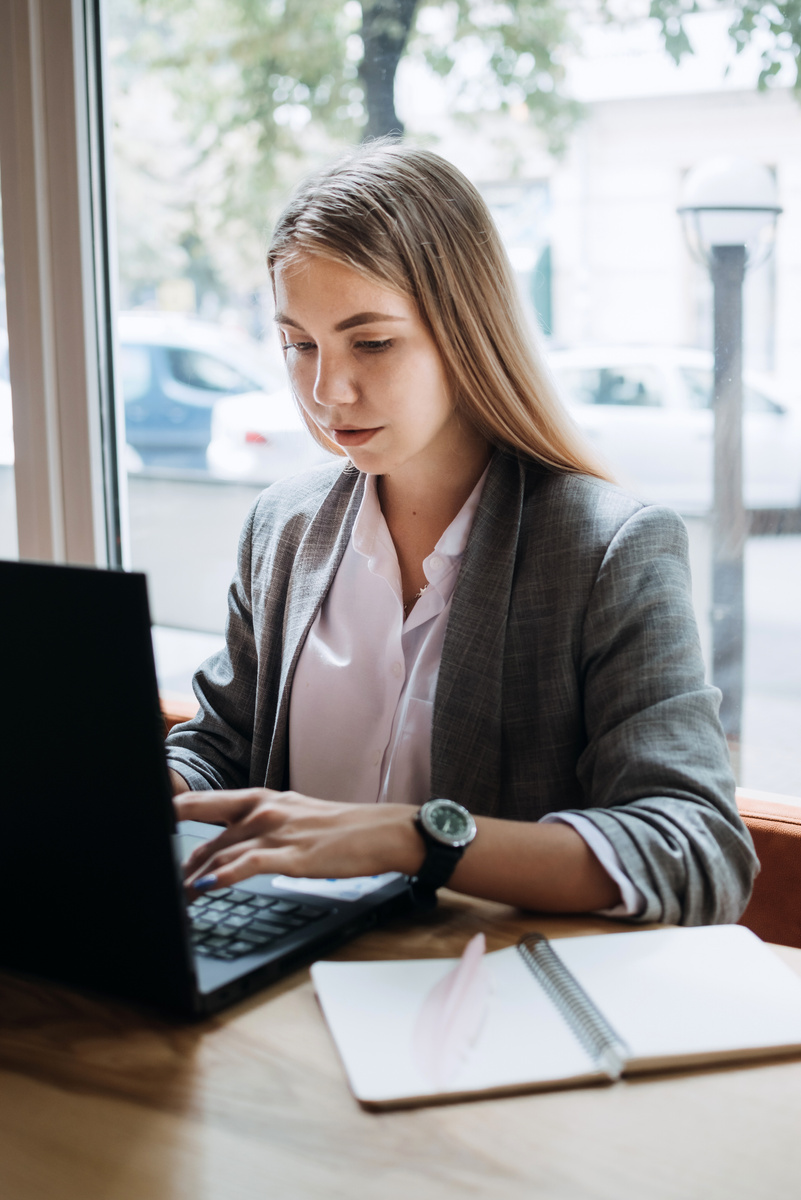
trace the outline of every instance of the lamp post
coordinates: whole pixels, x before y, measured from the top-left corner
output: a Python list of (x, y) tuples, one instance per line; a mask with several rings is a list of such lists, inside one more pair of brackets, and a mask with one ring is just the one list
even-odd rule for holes
[(691, 170), (685, 179), (679, 211), (690, 252), (708, 269), (713, 285), (714, 363), (714, 451), (712, 545), (712, 681), (722, 691), (721, 718), (736, 775), (739, 780), (743, 684), (744, 630), (744, 550), (748, 531), (742, 484), (742, 286), (747, 268), (765, 261), (771, 252), (777, 217), (782, 210), (777, 203), (775, 178), (767, 168), (741, 159), (718, 158)]

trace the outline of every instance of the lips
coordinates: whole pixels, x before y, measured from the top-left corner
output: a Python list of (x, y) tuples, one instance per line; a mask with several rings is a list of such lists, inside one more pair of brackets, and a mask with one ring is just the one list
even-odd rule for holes
[(337, 444), (343, 447), (351, 447), (364, 445), (379, 431), (380, 427), (372, 428), (337, 428), (329, 430), (328, 433)]

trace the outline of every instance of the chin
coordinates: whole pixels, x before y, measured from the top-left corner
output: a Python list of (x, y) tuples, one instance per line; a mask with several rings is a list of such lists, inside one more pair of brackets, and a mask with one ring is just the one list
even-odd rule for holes
[(386, 473), (391, 468), (384, 455), (369, 451), (368, 447), (351, 447), (344, 450), (350, 460), (357, 469), (365, 473), (377, 475)]

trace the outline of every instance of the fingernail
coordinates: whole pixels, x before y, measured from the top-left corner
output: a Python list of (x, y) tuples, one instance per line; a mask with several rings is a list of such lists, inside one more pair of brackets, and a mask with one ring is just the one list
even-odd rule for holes
[(211, 875), (204, 876), (195, 881), (192, 886), (195, 891), (202, 892), (208, 890), (217, 886), (218, 880), (216, 875), (210, 874)]

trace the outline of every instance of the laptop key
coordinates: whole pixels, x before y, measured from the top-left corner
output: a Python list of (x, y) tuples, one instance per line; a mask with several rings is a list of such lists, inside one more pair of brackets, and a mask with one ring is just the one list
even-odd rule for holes
[(248, 942), (241, 940), (237, 940), (229, 945), (228, 952), (234, 955), (240, 955), (245, 953), (249, 953), (253, 951), (253, 946)]
[(304, 917), (308, 922), (323, 915), (328, 911), (335, 911), (333, 910), (328, 910), (309, 905), (298, 905), (296, 915)]
[(231, 914), (222, 919), (221, 923), (224, 928), (229, 929), (239, 929), (249, 924), (251, 917), (237, 914)]
[(260, 909), (272, 908), (278, 901), (273, 897), (262, 895), (251, 894), (250, 904), (252, 908)]
[(248, 928), (257, 932), (270, 934), (276, 937), (284, 936), (289, 933), (293, 932), (293, 930), (277, 923), (260, 919), (251, 924)]
[(267, 945), (276, 939), (277, 935), (266, 932), (260, 932), (250, 928), (241, 931), (239, 940), (246, 942), (255, 948)]
[(272, 911), (276, 913), (294, 913), (299, 906), (297, 904), (282, 900), (276, 900), (272, 906)]
[(192, 921), (192, 930), (196, 933), (206, 933), (216, 928), (216, 924), (214, 921), (203, 918), (197, 918)]
[(304, 927), (308, 922), (305, 918), (295, 915), (281, 913), (274, 916), (270, 913), (268, 917), (269, 920), (281, 925), (288, 930), (298, 928)]

